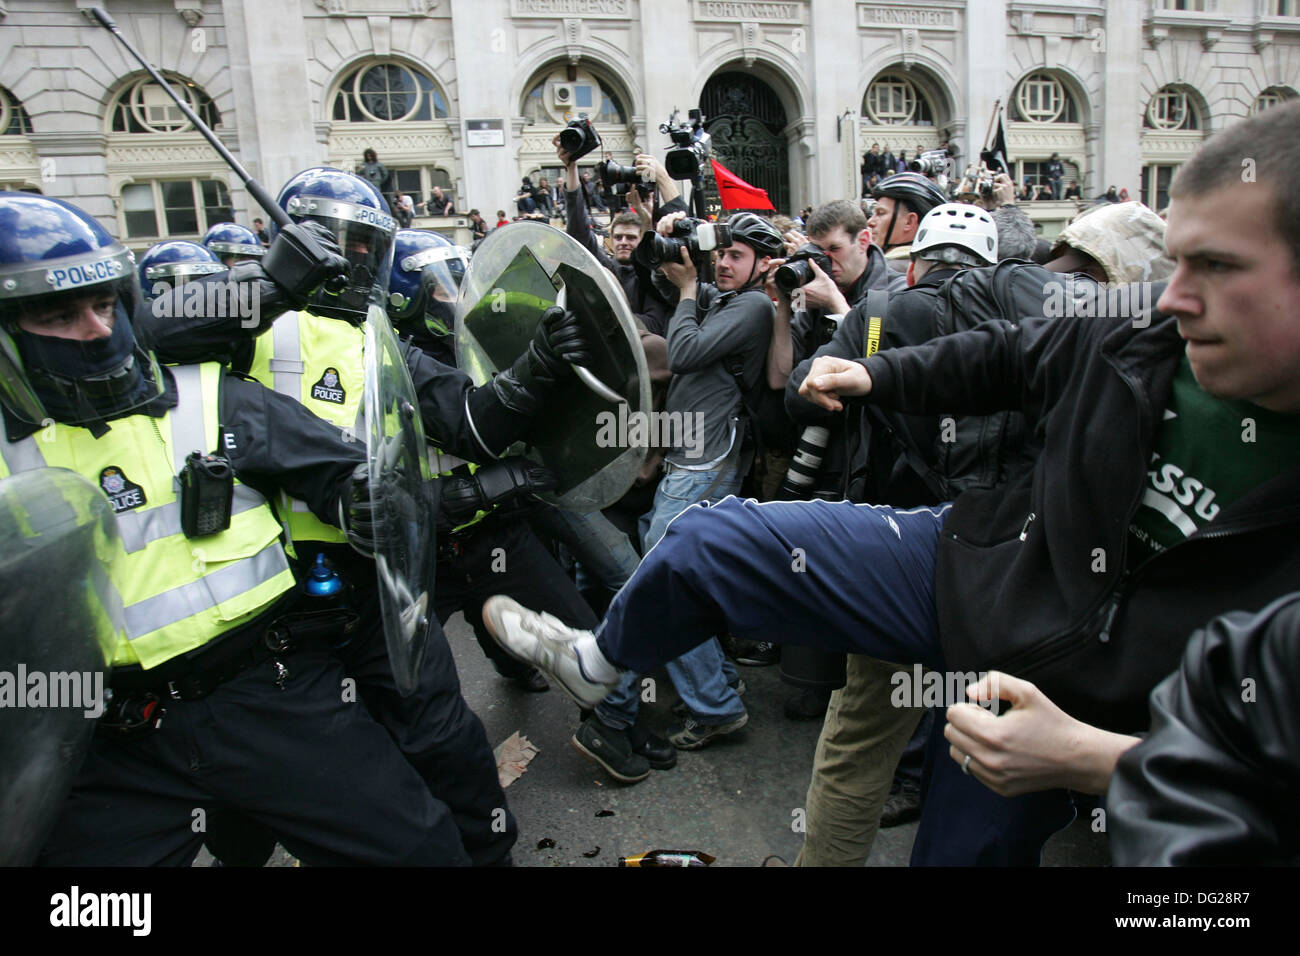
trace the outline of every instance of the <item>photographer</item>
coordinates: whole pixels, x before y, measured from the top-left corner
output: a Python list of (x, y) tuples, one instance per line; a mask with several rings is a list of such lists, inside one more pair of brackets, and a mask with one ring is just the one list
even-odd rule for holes
[[(792, 367), (828, 341), (836, 325), (832, 318), (844, 316), (873, 289), (905, 289), (905, 277), (890, 269), (881, 250), (872, 244), (866, 216), (856, 204), (840, 199), (820, 206), (807, 218), (807, 237), (795, 232), (787, 234), (787, 249), (794, 243), (797, 252), (774, 263), (766, 288), (777, 304), (774, 332), (767, 365), (768, 387), (784, 388)], [(799, 269), (792, 278), (804, 278), (802, 285), (785, 289), (776, 274), (779, 267), (789, 264)], [(829, 262), (829, 275), (823, 266)]]
[[(667, 297), (652, 282), (649, 270), (634, 262), (632, 254), (644, 233), (653, 227), (651, 210), (635, 187), (627, 194), (632, 208), (613, 217), (610, 228), (614, 256), (608, 255), (592, 230), (586, 206), (582, 199), (576, 165), (556, 136), (555, 143), (558, 157), (565, 170), (566, 232), (581, 243), (613, 274), (623, 288), (633, 313), (647, 330), (657, 335), (665, 335), (676, 300), (675, 295)], [(664, 202), (660, 215), (684, 209), (676, 183), (670, 179), (660, 163), (651, 156), (639, 154), (635, 165), (644, 182), (654, 181)]]
[[(674, 374), (664, 410), (704, 429), (694, 448), (672, 447), (665, 458), (665, 475), (658, 488), (651, 511), (642, 519), (644, 551), (648, 552), (664, 534), (670, 521), (696, 501), (718, 501), (739, 491), (752, 454), (744, 412), (746, 393), (762, 384), (774, 308), (763, 287), (771, 261), (785, 250), (776, 228), (756, 214), (742, 213), (728, 220), (731, 244), (716, 248), (716, 285), (699, 281), (696, 264), (683, 247), (680, 262), (663, 261), (653, 280), (664, 293), (677, 292), (678, 304), (668, 326), (668, 364)], [(749, 717), (724, 669), (724, 656), (715, 638), (667, 664), (676, 687), (697, 699), (689, 701), (691, 712), (668, 736), (678, 749), (694, 749), (743, 726)], [(671, 237), (675, 223), (686, 218), (682, 211), (661, 218), (657, 232)]]

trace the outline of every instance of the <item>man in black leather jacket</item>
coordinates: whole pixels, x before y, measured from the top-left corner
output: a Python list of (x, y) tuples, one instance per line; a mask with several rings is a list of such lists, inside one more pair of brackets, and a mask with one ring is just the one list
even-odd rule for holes
[(1293, 685), (1300, 668), (1300, 593), (1291, 593), (1254, 615), (1239, 611), (1217, 618), (1191, 636), (1181, 667), (1151, 692), (1151, 735), (1120, 758), (1106, 798), (1112, 857), (1116, 865), (1296, 865), (1300, 860), (1300, 834), (1295, 809), (1300, 800), (1300, 709)]

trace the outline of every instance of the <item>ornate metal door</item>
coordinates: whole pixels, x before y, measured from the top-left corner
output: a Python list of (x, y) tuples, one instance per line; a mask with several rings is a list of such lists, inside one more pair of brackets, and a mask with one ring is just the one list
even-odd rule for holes
[(701, 108), (705, 117), (705, 128), (712, 137), (714, 155), (721, 164), (750, 184), (765, 189), (779, 212), (790, 214), (788, 151), (782, 131), (787, 124), (785, 111), (778, 97), (766, 83), (747, 73), (728, 72), (716, 74), (707, 82), (701, 97)]

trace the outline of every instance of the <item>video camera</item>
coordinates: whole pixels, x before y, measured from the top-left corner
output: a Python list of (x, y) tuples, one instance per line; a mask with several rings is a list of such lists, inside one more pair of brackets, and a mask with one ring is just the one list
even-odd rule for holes
[(600, 146), (601, 140), (585, 113), (578, 118), (572, 121), (559, 133), (559, 144), (567, 153), (569, 162), (574, 162)]
[(948, 167), (949, 157), (947, 150), (937, 149), (925, 151), (908, 163), (908, 169), (913, 172), (917, 172), (933, 178), (945, 173)]
[(711, 149), (711, 137), (703, 128), (703, 115), (699, 109), (690, 109), (688, 123), (677, 123), (678, 110), (674, 110), (668, 122), (659, 126), (660, 132), (668, 135), (675, 146), (665, 154), (664, 167), (673, 180), (692, 180), (700, 176)]
[(713, 250), (732, 245), (731, 231), (726, 225), (710, 223), (697, 219), (683, 218), (673, 221), (671, 237), (665, 237), (653, 231), (645, 234), (634, 251), (633, 258), (639, 264), (650, 270), (656, 269), (666, 261), (680, 262), (682, 248), (686, 249), (692, 259), (696, 259)]
[(814, 262), (827, 275), (831, 275), (832, 263), (829, 257), (816, 245), (809, 243), (801, 247), (793, 254), (775, 271), (774, 280), (779, 289), (788, 296), (796, 289), (811, 282), (815, 276), (812, 266)]

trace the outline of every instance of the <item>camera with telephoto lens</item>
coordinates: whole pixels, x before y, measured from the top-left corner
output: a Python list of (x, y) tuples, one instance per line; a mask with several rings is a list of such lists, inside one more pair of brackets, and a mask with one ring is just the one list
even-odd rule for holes
[(653, 192), (653, 185), (643, 181), (641, 174), (634, 166), (627, 166), (616, 163), (612, 160), (606, 160), (597, 164), (596, 169), (604, 188), (613, 196), (625, 196), (634, 185), (643, 199), (649, 199)]
[(588, 118), (584, 114), (571, 122), (559, 133), (559, 145), (565, 150), (569, 162), (573, 162), (589, 153), (601, 145), (601, 140)]
[(618, 164), (612, 160), (605, 160), (597, 164), (596, 169), (602, 183), (608, 190), (617, 185), (630, 185), (641, 181), (641, 175), (635, 167)]
[(781, 291), (788, 296), (793, 290), (807, 284), (815, 278), (815, 273), (812, 267), (813, 262), (827, 275), (832, 275), (832, 261), (816, 244), (808, 243), (798, 249), (795, 253), (788, 257), (785, 263), (776, 270), (774, 280)]
[(938, 176), (946, 171), (948, 163), (948, 151), (940, 149), (927, 150), (908, 163), (908, 169), (913, 172), (917, 172), (930, 177)]
[(678, 114), (675, 109), (668, 122), (660, 125), (659, 130), (669, 136), (674, 145), (665, 155), (664, 166), (669, 176), (675, 180), (690, 180), (700, 176), (711, 151), (711, 137), (703, 128), (703, 115), (699, 109), (690, 109), (688, 123), (675, 122)]
[(681, 262), (681, 249), (686, 249), (693, 260), (718, 248), (730, 246), (732, 242), (730, 230), (726, 225), (710, 223), (695, 219), (683, 218), (673, 221), (671, 237), (665, 237), (653, 231), (645, 234), (633, 253), (634, 261), (648, 269), (656, 269), (666, 261)]

